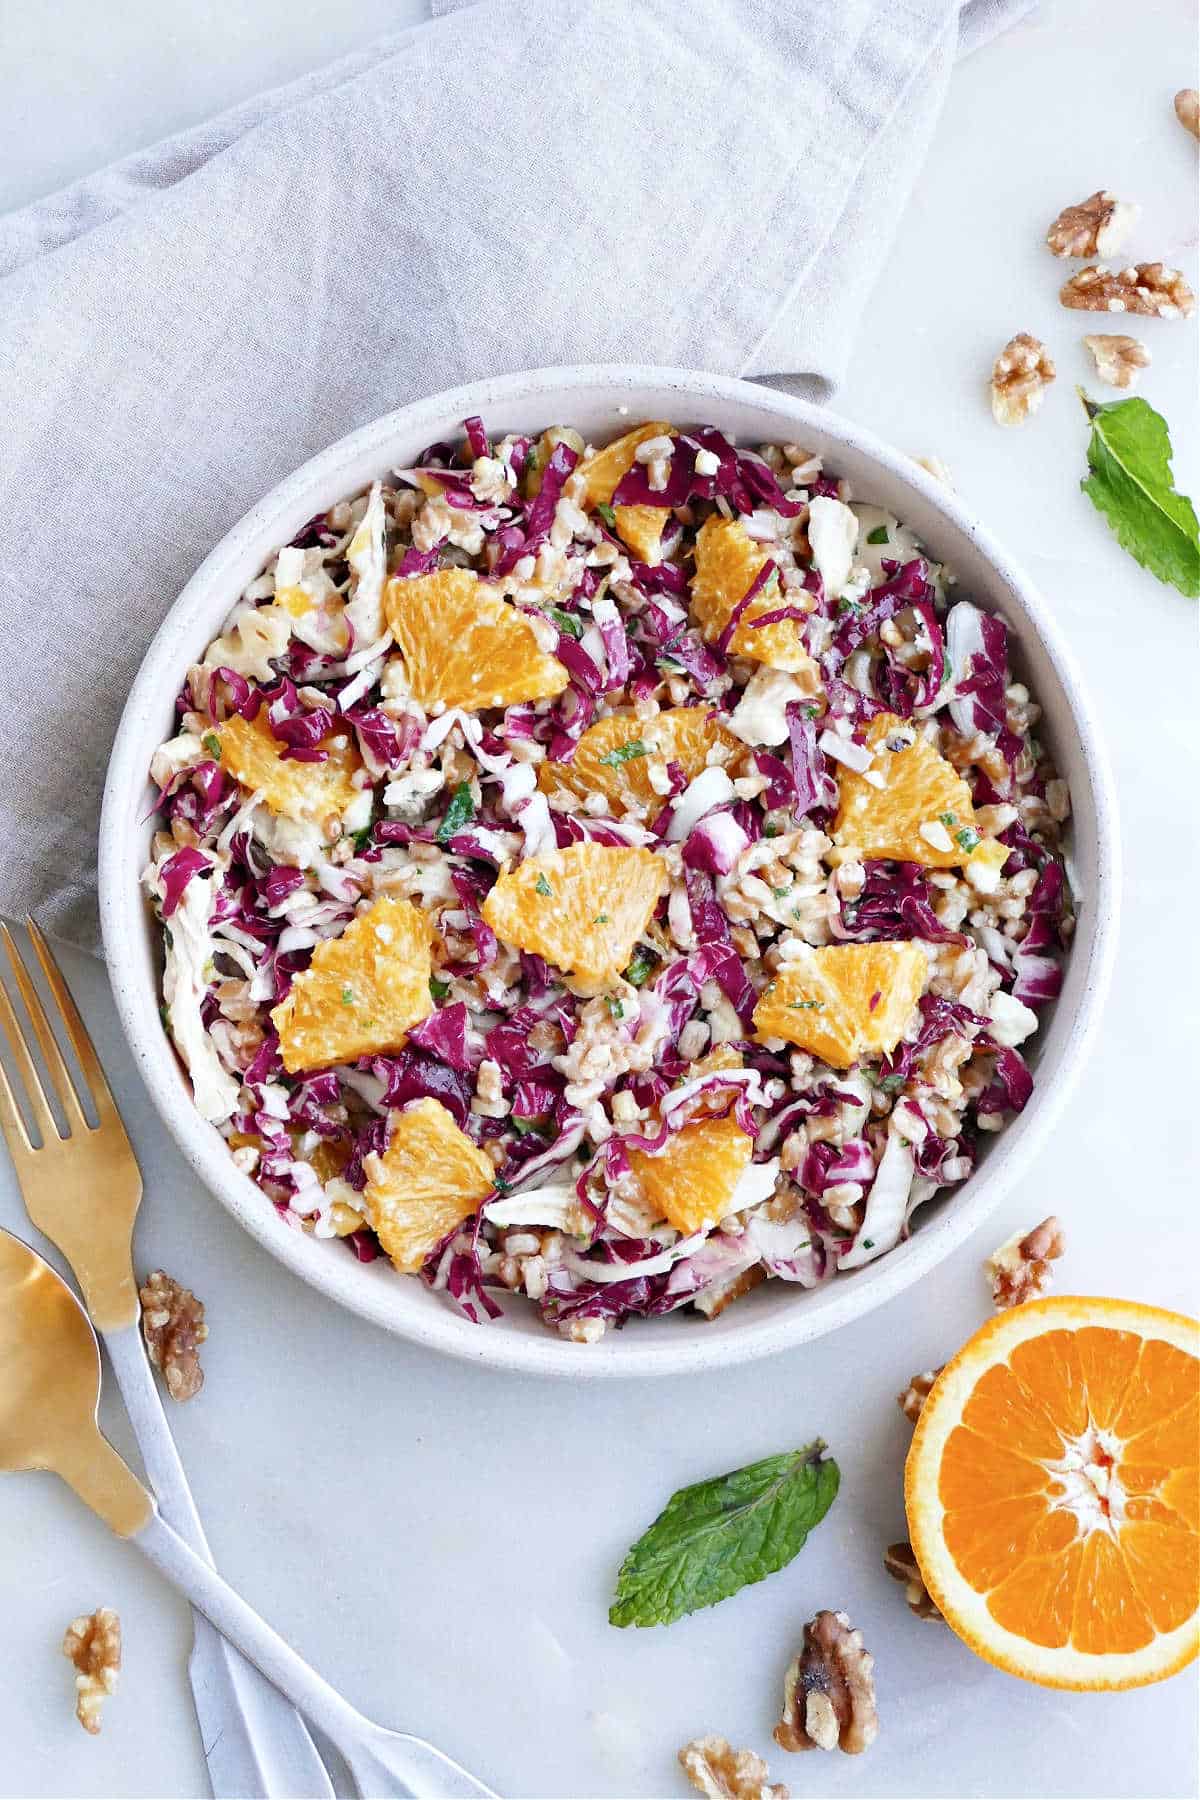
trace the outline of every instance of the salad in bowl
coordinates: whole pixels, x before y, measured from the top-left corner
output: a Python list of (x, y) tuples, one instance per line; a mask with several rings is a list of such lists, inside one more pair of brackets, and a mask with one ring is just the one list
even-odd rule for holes
[(650, 418), (595, 441), (568, 425), (497, 435), (471, 416), (453, 437), (327, 508), (271, 555), (186, 676), (173, 733), (152, 756), (160, 806), (143, 881), (162, 926), (162, 1013), (202, 1114), (285, 1226), (428, 1286), (482, 1326), (507, 1290), (560, 1336), (588, 1345), (625, 1321), (687, 1310), (712, 1319), (765, 1281), (813, 1290), (890, 1254), (909, 1234), (917, 1208), (970, 1176), (982, 1143), (1022, 1112), (1035, 1079), (1023, 1051), (1058, 994), (1075, 916), (1061, 848), (1070, 794), (1038, 736), (1038, 700), (1010, 671), (1005, 623), (965, 593), (904, 522), (799, 442), (740, 443), (721, 429)]

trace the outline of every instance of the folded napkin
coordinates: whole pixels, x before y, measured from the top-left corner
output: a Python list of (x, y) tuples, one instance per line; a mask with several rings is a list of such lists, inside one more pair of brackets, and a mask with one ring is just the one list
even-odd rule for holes
[(95, 946), (94, 844), (107, 754), (125, 693), (157, 622), (215, 540), (286, 473), (341, 434), (402, 403), (472, 378), (548, 364), (632, 360), (759, 376), (822, 399), (832, 392), (936, 121), (953, 59), (1029, 9), (1025, 0), (597, 0), (434, 0), (433, 18), (0, 220), (0, 457), (10, 534), (2, 569), (5, 646), (0, 683), (5, 750), (0, 790), (0, 912), (35, 910), (52, 931)]

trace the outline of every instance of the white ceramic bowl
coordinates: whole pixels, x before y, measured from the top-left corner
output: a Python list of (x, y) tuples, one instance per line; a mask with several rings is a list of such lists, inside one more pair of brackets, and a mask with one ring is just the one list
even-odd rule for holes
[[(670, 1374), (745, 1361), (814, 1338), (866, 1313), (921, 1277), (977, 1228), (1034, 1158), (1081, 1066), (1103, 1002), (1115, 941), (1119, 886), (1117, 829), (1111, 784), (1096, 725), (1069, 652), (1034, 587), (951, 493), (912, 462), (833, 414), (759, 385), (691, 372), (622, 366), (539, 371), (481, 382), (402, 408), (355, 432), (307, 463), (256, 505), (213, 551), (187, 585), (157, 633), (128, 700), (112, 754), (100, 830), (100, 894), (104, 937), (117, 1006), (136, 1060), (159, 1112), (200, 1176), (244, 1228), (311, 1285), (392, 1332), (453, 1355), (507, 1369), (579, 1377)], [(173, 730), (173, 703), (185, 676), (267, 556), (317, 513), (447, 436), (471, 413), (481, 414), (490, 432), (534, 432), (561, 422), (602, 443), (641, 418), (666, 417), (681, 425), (712, 423), (742, 443), (797, 441), (820, 452), (860, 497), (889, 507), (958, 573), (961, 591), (1002, 614), (1011, 630), (1015, 665), (1044, 709), (1043, 734), (1071, 788), (1074, 808), (1072, 876), (1078, 903), (1078, 926), (1061, 996), (1035, 1041), (1036, 1091), (1024, 1113), (986, 1147), (978, 1170), (965, 1185), (923, 1208), (911, 1239), (878, 1261), (811, 1291), (771, 1280), (711, 1323), (686, 1312), (629, 1324), (591, 1347), (572, 1344), (545, 1329), (529, 1302), (512, 1302), (503, 1321), (474, 1326), (415, 1279), (398, 1276), (384, 1259), (362, 1266), (337, 1242), (317, 1241), (284, 1225), (254, 1183), (236, 1170), (218, 1132), (193, 1109), (188, 1083), (160, 1024), (158, 928), (137, 884), (147, 853), (154, 796), (147, 773), (152, 751)]]

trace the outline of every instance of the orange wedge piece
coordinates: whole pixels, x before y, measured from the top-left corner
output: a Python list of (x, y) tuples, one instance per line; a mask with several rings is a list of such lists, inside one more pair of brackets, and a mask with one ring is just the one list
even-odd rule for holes
[(268, 810), (293, 820), (321, 823), (344, 812), (360, 796), (350, 777), (362, 765), (349, 730), (337, 734), (343, 741), (339, 744), (329, 741), (327, 761), (316, 763), (282, 757), (286, 746), (273, 735), (262, 711), (251, 721), (234, 714), (216, 730), (220, 743), (220, 763), (246, 790), (259, 791)]
[(286, 998), (272, 1010), (285, 1068), (290, 1072), (315, 1069), (401, 1048), (408, 1029), (434, 1010), (430, 990), (432, 929), (425, 915), (408, 900), (385, 896), (356, 916), (339, 937), (318, 943), (308, 968), (297, 975)]
[[(611, 505), (614, 492), (634, 464), (638, 447), (652, 437), (676, 435), (674, 426), (662, 421), (651, 421), (628, 432), (581, 465), (585, 486), (581, 504), (586, 511), (601, 504)], [(661, 558), (661, 540), (670, 509), (641, 505), (614, 508), (616, 532), (640, 561), (656, 564)]]
[[(691, 586), (692, 609), (707, 642), (716, 640), (770, 558), (768, 550), (749, 536), (740, 522), (713, 515), (701, 528), (695, 544), (695, 573)], [(753, 620), (778, 609), (785, 603), (777, 582), (769, 582), (743, 614), (730, 642), (733, 652), (787, 672), (799, 673), (815, 667), (803, 644), (800, 623), (792, 618), (753, 630)]]
[(780, 1038), (816, 1055), (832, 1067), (845, 1069), (867, 1053), (890, 1053), (898, 1044), (928, 977), (929, 961), (914, 942), (888, 942), (836, 945), (813, 949), (804, 946), (799, 957), (782, 963), (774, 979), (760, 997), (753, 1016), (759, 1038)]
[(529, 618), (469, 570), (453, 567), (423, 576), (390, 579), (384, 597), (386, 620), (402, 653), (411, 691), (421, 706), (428, 710), (438, 704), (475, 710), (556, 696), (566, 687), (569, 675), (558, 660), (541, 649)]
[(979, 1655), (1011, 1673), (1047, 1686), (1080, 1689), (1126, 1689), (1163, 1679), (1196, 1657), (1200, 1628), (1200, 1326), (1185, 1316), (1124, 1300), (1062, 1297), (1029, 1302), (1000, 1314), (978, 1331), (940, 1374), (921, 1412), (906, 1466), (905, 1490), (910, 1536), (924, 1582), (949, 1624)]
[(483, 904), (483, 918), (504, 942), (515, 948), (538, 954), (588, 988), (604, 986), (625, 968), (668, 883), (664, 860), (650, 850), (580, 843), (527, 859), (499, 878)]
[(872, 720), (864, 739), (873, 756), (870, 769), (862, 774), (844, 767), (839, 772), (839, 805), (833, 832), (835, 843), (869, 858), (892, 858), (940, 868), (963, 865), (982, 841), (975, 822), (970, 790), (951, 765), (917, 732), (913, 723), (885, 713)]
[(706, 765), (711, 748), (724, 744), (731, 754), (745, 747), (702, 706), (669, 709), (646, 719), (627, 713), (614, 713), (598, 721), (581, 735), (571, 763), (543, 762), (538, 771), (539, 786), (550, 795), (559, 787), (584, 798), (593, 793), (603, 793), (613, 810), (623, 809), (633, 801), (643, 805), (665, 804), (651, 785), (648, 766), (652, 760), (679, 763), (690, 782)]
[(441, 1240), (476, 1211), (495, 1184), (491, 1160), (463, 1133), (440, 1102), (426, 1097), (391, 1117), (389, 1141), (382, 1155), (364, 1159), (368, 1180), (362, 1196), (368, 1218), (386, 1253), (401, 1272), (416, 1272)]
[(631, 1148), (628, 1152), (630, 1165), (648, 1202), (685, 1236), (709, 1228), (725, 1216), (736, 1185), (753, 1152), (753, 1141), (730, 1116), (722, 1119), (701, 1119), (686, 1125), (668, 1139), (663, 1149), (653, 1154)]

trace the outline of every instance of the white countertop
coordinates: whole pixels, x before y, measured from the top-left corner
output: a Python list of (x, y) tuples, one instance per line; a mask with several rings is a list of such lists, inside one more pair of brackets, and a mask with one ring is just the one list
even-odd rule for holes
[[(1079, 339), (1092, 322), (1056, 305), (1061, 272), (1040, 243), (1057, 208), (1103, 184), (1144, 205), (1136, 251), (1195, 269), (1195, 149), (1170, 110), (1174, 89), (1194, 79), (1194, 18), (1189, 0), (1079, 0), (1051, 0), (1039, 16), (963, 66), (837, 406), (905, 449), (946, 459), (965, 498), (1024, 560), (1059, 615), (1089, 680), (1111, 747), (1122, 807), (1127, 869), (1121, 956), (1101, 1041), (1055, 1141), (988, 1230), (924, 1282), (859, 1324), (793, 1354), (716, 1377), (578, 1387), (491, 1375), (419, 1352), (332, 1308), (248, 1240), (184, 1167), (133, 1076), (99, 967), (75, 956), (66, 962), (140, 1153), (147, 1189), (138, 1230), (139, 1267), (167, 1266), (206, 1300), (211, 1328), (203, 1396), (170, 1414), (219, 1565), (346, 1695), (379, 1720), (426, 1734), (511, 1796), (667, 1796), (686, 1792), (674, 1753), (689, 1736), (711, 1729), (763, 1751), (795, 1795), (1184, 1796), (1195, 1791), (1195, 1682), (1190, 1674), (1145, 1691), (1102, 1698), (1039, 1691), (987, 1668), (942, 1628), (916, 1621), (880, 1565), (882, 1547), (904, 1532), (899, 1476), (909, 1431), (892, 1398), (913, 1370), (941, 1361), (985, 1315), (980, 1258), (1012, 1231), (1056, 1209), (1069, 1232), (1060, 1285), (1195, 1310), (1194, 962), (1195, 608), (1123, 557), (1079, 490), (1086, 432), (1071, 386), (1091, 376)], [(51, 1476), (0, 1478), (0, 1793), (7, 1796), (205, 1796), (209, 1791), (184, 1673), (188, 1612), (128, 1547), (115, 1544)], [(308, 0), (178, 0), (103, 8), (65, 0), (50, 9), (6, 8), (0, 24), (0, 206), (20, 202), (420, 14), (420, 0)], [(620, 1555), (677, 1486), (818, 1435), (826, 1436), (843, 1469), (842, 1497), (796, 1563), (764, 1584), (665, 1630), (616, 1632), (605, 1617)], [(819, 1606), (846, 1607), (876, 1656), (882, 1733), (867, 1757), (787, 1757), (770, 1743), (782, 1677), (801, 1624)], [(69, 1618), (103, 1603), (119, 1608), (125, 1631), (125, 1670), (98, 1740), (72, 1722), (71, 1679), (58, 1645)], [(1141, 391), (1170, 418), (1180, 487), (1200, 488), (1194, 332), (1187, 324), (1148, 321), (1154, 359)], [(1017, 432), (992, 425), (983, 388), (993, 354), (1021, 328), (1044, 336), (1061, 372), (1041, 417)], [(30, 1231), (0, 1154), (0, 1223)], [(127, 1450), (123, 1419), (106, 1403), (104, 1424)]]

